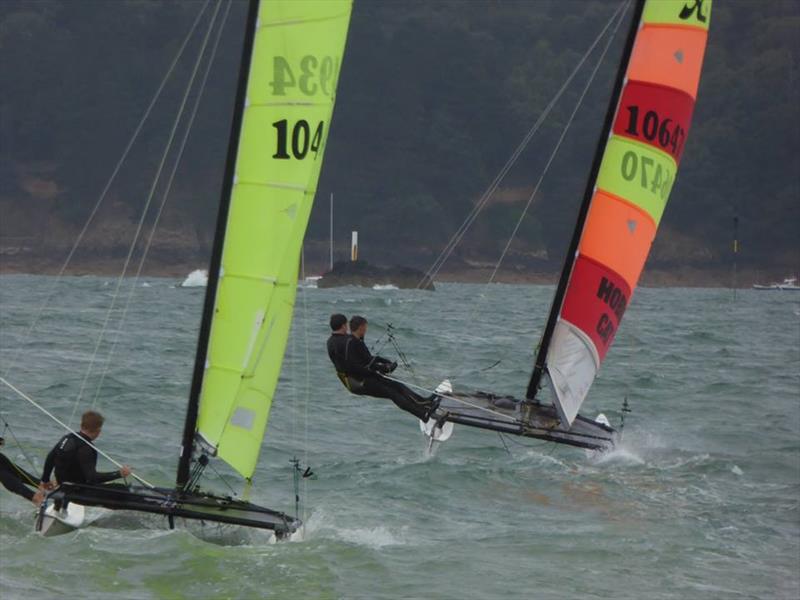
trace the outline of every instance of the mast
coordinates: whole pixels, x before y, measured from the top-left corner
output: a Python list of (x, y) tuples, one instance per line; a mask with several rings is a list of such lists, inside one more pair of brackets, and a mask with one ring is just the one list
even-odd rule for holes
[(594, 193), (598, 174), (615, 116), (633, 47), (639, 27), (644, 6), (646, 0), (636, 0), (633, 16), (610, 99), (603, 127), (599, 138), (575, 228), (568, 248), (546, 326), (543, 333), (534, 365), (534, 369), (526, 393), (526, 398), (531, 401), (535, 399), (546, 367), (545, 362), (553, 334), (562, 306), (574, 264), (576, 254)]
[(196, 356), (182, 440), (181, 452), (177, 469), (176, 486), (180, 489), (186, 485), (189, 479), (189, 472), (199, 407), (199, 402), (206, 361), (212, 318), (214, 311), (226, 228), (231, 197), (244, 107), (253, 45), (259, 8), (259, 0), (250, 0), (241, 60), (237, 90), (218, 215), (210, 265), (203, 312), (198, 340)]

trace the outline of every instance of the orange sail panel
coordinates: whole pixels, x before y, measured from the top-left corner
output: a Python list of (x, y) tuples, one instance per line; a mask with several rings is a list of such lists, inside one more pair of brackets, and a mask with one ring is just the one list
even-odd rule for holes
[(647, 25), (640, 30), (631, 58), (628, 77), (631, 80), (661, 84), (688, 93), (692, 98), (696, 98), (706, 42), (707, 32), (703, 30), (671, 26), (653, 26)]
[(624, 82), (608, 140), (605, 145), (593, 192), (582, 231), (575, 260), (563, 276), (569, 279), (547, 352), (546, 367), (556, 395), (555, 404), (564, 426), (571, 425), (617, 332), (640, 276), (673, 185), (691, 123), (706, 44), (711, 0), (647, 0), (629, 59)]
[(620, 275), (631, 289), (635, 288), (656, 232), (656, 226), (652, 218), (638, 207), (597, 189), (593, 199), (579, 248), (579, 255), (588, 257), (600, 264), (608, 266)]

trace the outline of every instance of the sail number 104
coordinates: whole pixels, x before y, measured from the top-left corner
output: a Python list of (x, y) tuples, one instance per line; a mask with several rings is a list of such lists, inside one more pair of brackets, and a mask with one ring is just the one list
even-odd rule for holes
[(294, 159), (302, 160), (311, 152), (316, 156), (322, 143), (324, 127), (324, 122), (320, 121), (316, 126), (312, 135), (312, 126), (304, 119), (298, 120), (291, 127), (288, 120), (282, 119), (271, 124), (276, 130), (277, 135), (276, 142), (276, 152), (271, 156), (276, 159)]

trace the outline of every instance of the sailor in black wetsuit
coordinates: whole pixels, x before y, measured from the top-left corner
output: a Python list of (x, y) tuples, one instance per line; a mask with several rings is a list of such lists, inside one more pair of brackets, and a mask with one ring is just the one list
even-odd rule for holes
[(329, 356), (337, 371), (337, 375), (351, 393), (390, 399), (400, 408), (426, 422), (434, 408), (433, 398), (423, 398), (401, 383), (384, 377), (396, 368), (398, 364), (382, 357), (372, 355), (363, 340), (367, 330), (367, 320), (360, 316), (353, 316), (350, 321), (350, 336), (343, 335), (343, 315), (332, 315), (331, 320), (331, 327), (334, 331), (328, 341)]
[(332, 331), (331, 335), (327, 341), (327, 351), (330, 359), (336, 369), (337, 375), (345, 387), (348, 387), (344, 370), (344, 360), (347, 342), (349, 336), (347, 329), (347, 319), (345, 315), (336, 313), (331, 315), (329, 323)]
[(97, 452), (94, 447), (86, 442), (92, 442), (100, 435), (104, 419), (98, 412), (88, 411), (82, 415), (80, 434), (70, 433), (62, 437), (49, 453), (45, 462), (42, 478), (42, 485), (47, 488), (53, 487), (49, 479), (54, 469), (58, 483), (68, 482), (82, 484), (100, 484), (123, 477), (127, 477), (131, 472), (130, 467), (124, 466), (119, 470), (110, 472), (96, 472)]
[[(8, 458), (4, 454), (0, 453), (0, 483), (8, 490), (38, 505), (40, 504), (43, 498), (43, 492), (33, 490), (40, 483), (39, 479), (35, 477), (14, 463)], [(4, 438), (0, 437), (0, 446), (4, 446)]]

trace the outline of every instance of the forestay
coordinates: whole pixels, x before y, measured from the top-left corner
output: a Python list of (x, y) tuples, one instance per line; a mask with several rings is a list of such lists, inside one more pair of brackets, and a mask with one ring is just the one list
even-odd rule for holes
[(222, 458), (247, 479), (253, 475), (262, 442), (290, 328), (295, 297), (301, 246), (316, 190), (335, 99), (335, 91), (349, 23), (351, 0), (263, 0), (260, 4), (253, 45), (219, 271), (210, 275), (208, 294), (215, 294), (210, 326), (207, 347), (197, 351), (204, 368), (200, 390), (197, 432)]
[[(555, 404), (562, 424), (566, 427), (572, 424), (611, 344), (636, 286), (672, 188), (690, 126), (706, 44), (712, 0), (647, 0), (644, 4), (621, 89), (621, 97), (615, 111), (597, 174), (589, 189), (590, 201), (584, 222), (578, 222), (579, 244), (564, 270), (560, 287), (566, 284), (562, 302), (557, 294), (551, 314), (551, 338), (543, 337), (541, 351), (546, 353), (544, 364), (555, 389)], [(535, 371), (527, 396), (535, 397), (539, 375)]]

